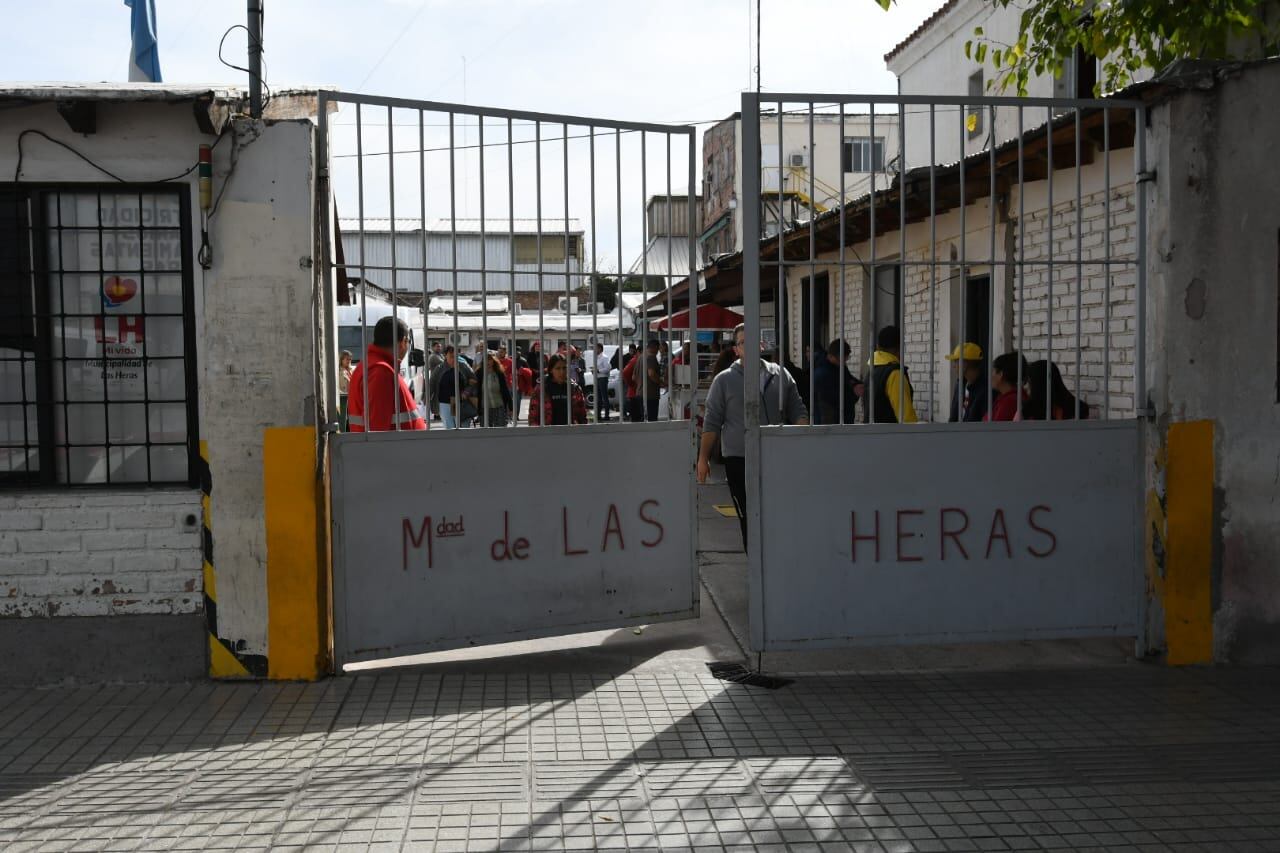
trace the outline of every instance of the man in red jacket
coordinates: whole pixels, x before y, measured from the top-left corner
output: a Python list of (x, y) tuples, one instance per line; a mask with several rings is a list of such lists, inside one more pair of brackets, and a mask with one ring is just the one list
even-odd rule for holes
[[(365, 358), (354, 370), (349, 383), (348, 406), (348, 423), (350, 432), (379, 431), (422, 430), (429, 428), (420, 413), (409, 387), (399, 372), (398, 367), (410, 348), (410, 333), (406, 324), (398, 318), (388, 316), (379, 320), (374, 329), (373, 343), (369, 345)], [(365, 411), (365, 389), (367, 375), (368, 412)]]

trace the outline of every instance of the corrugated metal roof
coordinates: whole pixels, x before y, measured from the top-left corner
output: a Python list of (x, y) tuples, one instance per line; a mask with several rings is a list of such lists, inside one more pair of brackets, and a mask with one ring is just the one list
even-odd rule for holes
[[(652, 238), (646, 250), (632, 263), (627, 274), (636, 275), (646, 274), (650, 276), (687, 276), (689, 272), (688, 243), (688, 236)], [(703, 263), (701, 243), (695, 241), (696, 259), (696, 269), (701, 269)]]

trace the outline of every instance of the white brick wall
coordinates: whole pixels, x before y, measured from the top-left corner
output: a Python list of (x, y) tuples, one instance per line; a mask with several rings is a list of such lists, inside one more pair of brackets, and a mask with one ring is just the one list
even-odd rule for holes
[(202, 610), (201, 496), (199, 491), (183, 489), (44, 492), (0, 495), (0, 617), (102, 616), (106, 615), (195, 613)]

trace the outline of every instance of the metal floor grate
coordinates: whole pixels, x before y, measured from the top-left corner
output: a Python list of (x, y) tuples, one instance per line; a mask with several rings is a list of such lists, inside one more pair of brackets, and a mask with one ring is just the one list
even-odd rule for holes
[(785, 758), (760, 758), (747, 760), (746, 764), (754, 777), (758, 788), (766, 795), (807, 795), (818, 796), (855, 793), (866, 790), (866, 784), (855, 775), (845, 760), (838, 757), (789, 757)]
[(534, 778), (533, 787), (535, 800), (569, 802), (583, 800), (632, 798), (644, 796), (639, 772), (635, 764), (629, 761), (594, 761), (590, 762), (539, 762), (534, 765)]
[(420, 802), (453, 802), (518, 800), (526, 798), (525, 765), (510, 763), (494, 763), (492, 764), (458, 765), (427, 764), (421, 768), (417, 785), (416, 799)]

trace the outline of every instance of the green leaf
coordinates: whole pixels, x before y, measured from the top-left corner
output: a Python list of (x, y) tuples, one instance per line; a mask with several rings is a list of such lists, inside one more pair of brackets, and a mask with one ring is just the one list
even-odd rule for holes
[(974, 31), (974, 35), (980, 37), (984, 36), (984, 28), (980, 26), (979, 27), (975, 27)]
[(964, 44), (964, 54), (966, 59), (971, 59), (972, 41), (966, 41)]
[(985, 44), (979, 44), (976, 49), (974, 58), (977, 63), (984, 64), (987, 52), (987, 45)]

